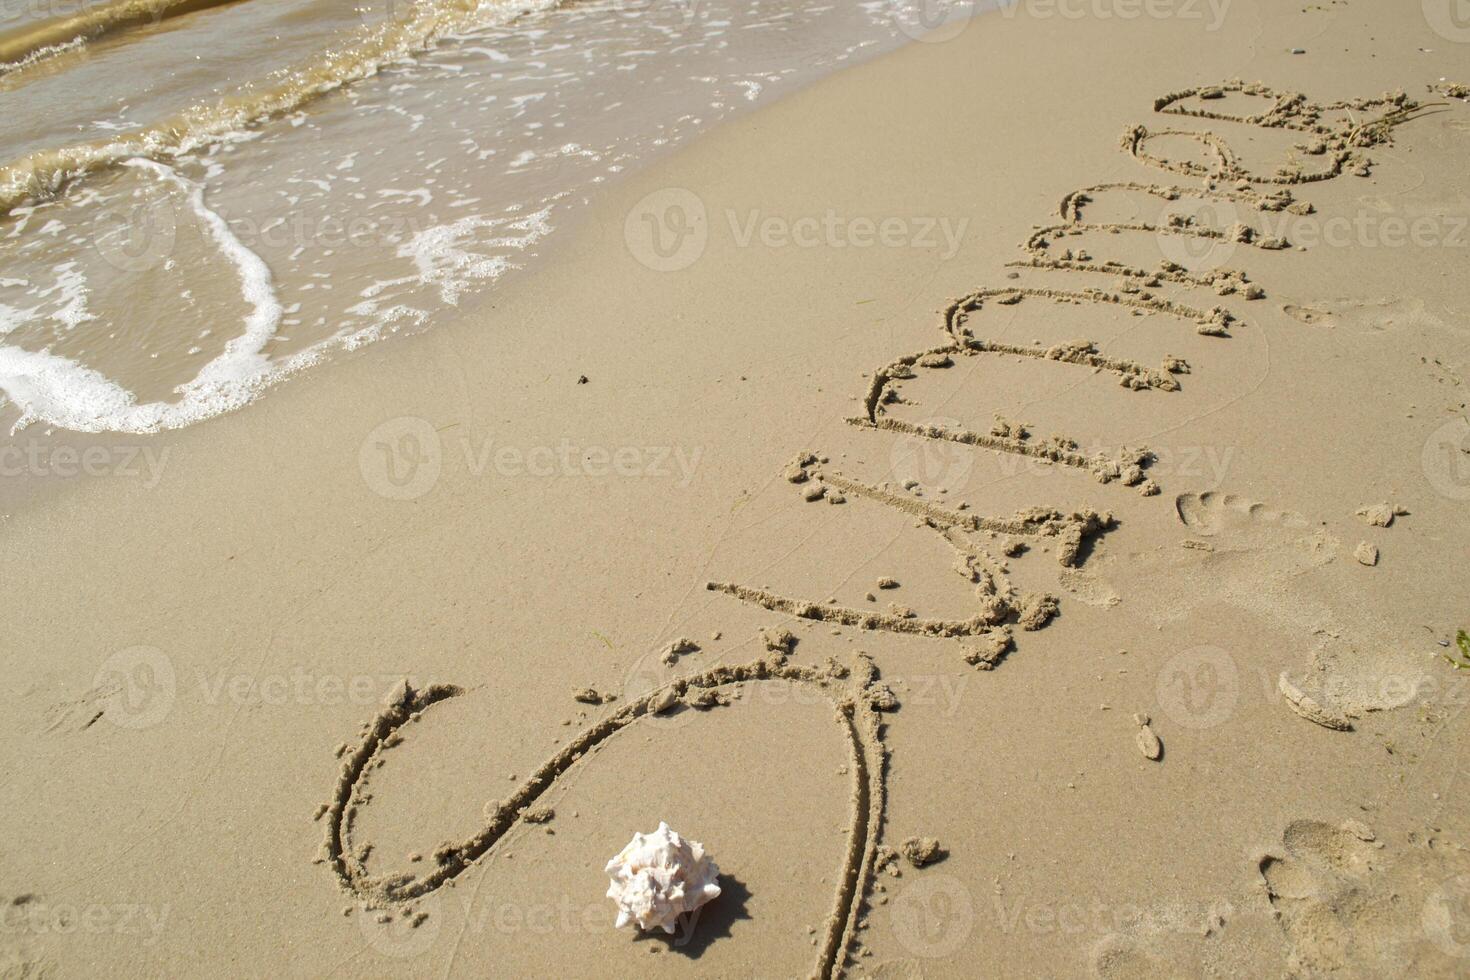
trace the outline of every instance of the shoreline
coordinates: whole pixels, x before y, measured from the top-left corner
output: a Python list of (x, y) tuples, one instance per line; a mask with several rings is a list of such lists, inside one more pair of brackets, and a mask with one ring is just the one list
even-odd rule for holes
[[(287, 377), (386, 337), (465, 314), (555, 228), (612, 181), (752, 105), (773, 85), (790, 89), (899, 44), (908, 26), (865, 11), (797, 7), (784, 18), (722, 0), (695, 10), (658, 6), (600, 18), (595, 4), (523, 14), (498, 29), (492, 23), (312, 102), (311, 110), (275, 115), (210, 139), (199, 151), (181, 157), (144, 139), (143, 158), (117, 159), (105, 171), (7, 219), (13, 265), (0, 283), (8, 342), (0, 351), (0, 382), (12, 402), (0, 417), (82, 431), (104, 429), (141, 433), (179, 428), (250, 404)], [(128, 85), (130, 65), (162, 42), (146, 32), (88, 64)], [(441, 27), (464, 12), (428, 7), (422, 17), (392, 26), (396, 38), (423, 22)], [(62, 82), (16, 83), (39, 115)], [(24, 233), (33, 222), (68, 243), (42, 252)], [(201, 77), (192, 77), (153, 101), (195, 101)], [(334, 24), (332, 11), (315, 10), (300, 33), (308, 41)], [(178, 28), (213, 37), (229, 28), (203, 15)], [(243, 109), (232, 103), (185, 113), (234, 120)], [(212, 335), (239, 318), (246, 332), (222, 346)], [(112, 156), (129, 141), (98, 121)], [(333, 66), (365, 55), (350, 43)], [(133, 328), (123, 341), (108, 326), (121, 319)], [(743, 21), (737, 40), (725, 38), (730, 20)], [(389, 136), (393, 118), (405, 119), (406, 132)], [(448, 95), (463, 103), (457, 113), (443, 108)], [(232, 7), (244, 17), (262, 8)], [(671, 81), (688, 73), (692, 86)]]
[[(804, 975), (853, 847), (867, 793), (820, 697), (731, 677), (732, 702), (647, 718), (557, 770), (537, 801), (556, 809), (549, 830), (520, 822), (417, 905), (424, 922), (401, 928), (341, 889), (333, 860), (419, 876), (440, 843), (474, 841), (549, 763), (659, 687), (782, 653), (777, 630), (794, 633), (793, 668), (845, 664), (882, 714), (881, 789), (849, 974), (1128, 976), (1208, 967), (1260, 975), (1344, 954), (1355, 967), (1453, 975), (1461, 961), (1420, 915), (1470, 865), (1450, 825), (1465, 682), (1440, 656), (1456, 625), (1454, 562), (1470, 546), (1456, 474), (1426, 454), (1463, 406), (1463, 255), (1450, 246), (1263, 248), (1237, 238), (1229, 263), (1150, 285), (1118, 270), (1170, 257), (1154, 231), (1171, 202), (1094, 194), (1062, 267), (1016, 267), (1069, 192), (1102, 184), (1202, 183), (1145, 165), (1117, 145), (1128, 126), (1224, 128), (1236, 153), (1279, 157), (1294, 135), (1155, 113), (1157, 97), (1244, 76), (1327, 103), (1435, 81), (1428, 31), (1411, 11), (1282, 12), (1238, 2), (1206, 49), (1187, 25), (1031, 18), (907, 48), (824, 80), (721, 127), (611, 187), (542, 267), (490, 295), (479, 316), (362, 351), (250, 407), (178, 433), (166, 478), (151, 489), (91, 484), (41, 502), (7, 529), (6, 556), (25, 570), (3, 615), (17, 687), (4, 766), (32, 802), (12, 813), (0, 872), (41, 906), (168, 908), (156, 937), (19, 930), (6, 952), (24, 963), (222, 972), (245, 957), (317, 974), (589, 971)], [(1461, 103), (1394, 128), (1367, 176), (1290, 186), (1317, 214), (1291, 214), (1288, 236), (1341, 215), (1454, 216), (1470, 119)], [(663, 821), (709, 846), (730, 885), (685, 944), (638, 941), (612, 929), (601, 865), (628, 835)], [(456, 685), (384, 759), (352, 828), (371, 852), (313, 860), (342, 764), (333, 751), (403, 705), (399, 682)], [(1370, 62), (1261, 52), (1257, 38), (1315, 31), (1325, 44), (1392, 36)], [(873, 873), (887, 845), (935, 836), (949, 853), (939, 864)], [(1171, 462), (1157, 470), (1090, 472), (1096, 445), (1126, 453), (1146, 442)], [(1342, 895), (1405, 897), (1392, 917), (1360, 916)], [(1351, 732), (1312, 723), (1293, 691), (1350, 722)], [(1354, 512), (1381, 499), (1404, 508), (1378, 525)], [(1163, 742), (1159, 760), (1140, 752), (1138, 714)], [(1113, 54), (1130, 44), (1147, 69), (1118, 72)], [(1376, 566), (1353, 557), (1360, 540), (1382, 549)], [(572, 696), (584, 687), (619, 698), (594, 706)], [(1069, 515), (1105, 511), (1078, 536)], [(756, 602), (705, 588), (738, 582)], [(984, 648), (1006, 624), (1014, 649)], [(1248, 277), (1222, 295), (1225, 267)], [(908, 420), (918, 433), (863, 422)], [(683, 636), (698, 648), (663, 660)]]

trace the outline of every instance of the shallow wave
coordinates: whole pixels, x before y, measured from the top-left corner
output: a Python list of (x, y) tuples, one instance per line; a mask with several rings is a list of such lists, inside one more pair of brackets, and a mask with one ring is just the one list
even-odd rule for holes
[[(772, 88), (796, 84), (899, 40), (871, 11), (817, 0), (450, 0), (451, 7), (394, 8), (404, 0), (359, 0), (371, 9), (325, 7), (317, 0), (282, 0), (268, 17), (260, 4), (243, 4), (100, 41), (0, 81), (0, 94), (36, 118), (12, 126), (32, 140), (11, 170), (11, 208), (0, 224), (0, 409), (7, 427), (36, 423), (69, 431), (146, 433), (181, 427), (243, 407), (289, 375), (392, 334), (430, 327), (451, 311), (474, 311), (494, 281), (538, 256), (542, 239), (594, 196), (596, 186), (696, 135)], [(169, 91), (112, 91), (147, 74), (159, 54), (181, 56), (219, 39), (215, 62), (174, 78)], [(364, 80), (302, 112), (295, 107), (356, 77)], [(61, 114), (68, 88), (79, 96), (108, 92)]]
[(88, 9), (75, 15), (32, 23), (0, 33), (0, 70), (23, 67), (42, 57), (68, 49), (82, 42), (116, 31), (144, 24), (157, 23), (168, 18), (235, 2), (241, 0), (115, 0)]
[(180, 388), (180, 401), (137, 404), (134, 395), (96, 371), (49, 352), (29, 352), (13, 346), (0, 347), (0, 389), (23, 410), (17, 428), (37, 419), (74, 430), (146, 432), (178, 427), (205, 416), (234, 408), (249, 400), (259, 383), (272, 367), (262, 351), (280, 324), (283, 313), (268, 266), (232, 232), (227, 222), (204, 202), (204, 186), (189, 180), (170, 168), (150, 160), (136, 159), (126, 162), (180, 188), (217, 247), (238, 272), (243, 297), (251, 307), (241, 335), (231, 340), (220, 355), (209, 361), (194, 379)]
[[(512, 20), (527, 13), (554, 9), (561, 0), (440, 0), (413, 5), (401, 19), (390, 16), (397, 8), (389, 1), (390, 20), (364, 28), (341, 47), (332, 47), (222, 100), (193, 105), (157, 123), (106, 138), (32, 152), (0, 167), (0, 216), (18, 207), (54, 196), (72, 179), (137, 158), (160, 160), (194, 150), (266, 119), (294, 110), (316, 97), (377, 73), (383, 67), (421, 51), (446, 36)], [(115, 7), (167, 5), (170, 0), (131, 0)], [(44, 47), (75, 40), (70, 38), (51, 39)], [(209, 6), (208, 0), (183, 0)]]
[[(268, 264), (233, 232), (228, 222), (206, 203), (204, 186), (153, 160), (134, 159), (123, 162), (179, 189), (218, 250), (236, 271), (243, 299), (250, 308), (241, 333), (235, 337), (189, 381), (177, 388), (178, 400), (139, 403), (135, 394), (95, 369), (49, 351), (29, 351), (16, 346), (0, 345), (0, 392), (22, 412), (12, 432), (36, 421), (78, 432), (148, 433), (183, 427), (209, 417), (244, 407), (270, 386), (319, 361), (333, 349), (351, 350), (374, 340), (408, 311), (378, 308), (370, 299), (364, 304), (375, 317), (372, 327), (336, 334), (286, 358), (273, 360), (264, 351), (275, 336), (284, 314)], [(469, 238), (477, 245), (523, 251), (550, 233), (549, 208), (516, 217), (495, 219), (476, 216), (421, 231), (399, 253), (415, 261), (417, 283), (436, 287), (451, 305), (470, 280), (494, 280), (514, 266), (505, 256), (486, 256), (469, 250)], [(22, 312), (0, 307), (0, 315), (25, 316)], [(476, 232), (492, 232), (490, 239), (477, 238)]]

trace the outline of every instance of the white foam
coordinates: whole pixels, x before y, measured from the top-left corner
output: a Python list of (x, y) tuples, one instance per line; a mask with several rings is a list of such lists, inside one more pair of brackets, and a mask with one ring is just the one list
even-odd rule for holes
[(98, 372), (70, 359), (45, 351), (38, 352), (0, 345), (0, 389), (23, 413), (15, 428), (37, 421), (77, 431), (112, 431), (142, 433), (175, 428), (242, 406), (253, 399), (271, 376), (271, 363), (262, 350), (274, 335), (283, 314), (268, 265), (235, 236), (224, 219), (205, 204), (203, 185), (190, 181), (171, 168), (150, 160), (137, 159), (126, 162), (180, 188), (223, 256), (233, 264), (240, 279), (243, 297), (251, 307), (241, 334), (231, 339), (220, 354), (205, 364), (192, 380), (178, 387), (179, 401), (138, 403), (135, 394)]
[[(510, 267), (510, 260), (504, 254), (488, 254), (470, 249), (525, 249), (550, 231), (549, 219), (550, 208), (546, 208), (518, 219), (494, 218), (470, 215), (449, 224), (432, 227), (416, 233), (412, 239), (398, 249), (398, 255), (412, 260), (417, 270), (419, 282), (437, 287), (444, 303), (457, 306), (462, 291), (474, 281), (497, 278)], [(486, 239), (479, 234), (485, 229), (518, 232), (522, 234), (498, 234)]]
[(0, 337), (6, 336), (25, 323), (33, 319), (35, 314), (34, 309), (24, 310), (0, 303)]
[(60, 323), (70, 331), (81, 323), (97, 319), (96, 315), (90, 312), (88, 305), (89, 292), (85, 277), (74, 261), (58, 265), (53, 269), (57, 277), (56, 285), (37, 293), (42, 298), (48, 299), (59, 292), (60, 305), (50, 318)]
[(240, 277), (242, 293), (253, 309), (246, 319), (244, 333), (230, 341), (220, 355), (205, 365), (198, 376), (179, 390), (187, 396), (191, 390), (221, 383), (242, 381), (257, 376), (270, 365), (262, 350), (273, 336), (283, 314), (282, 306), (276, 294), (270, 269), (262, 259), (235, 236), (225, 219), (208, 207), (204, 199), (204, 187), (185, 178), (169, 167), (151, 160), (139, 159), (128, 163), (146, 170), (174, 183), (186, 192), (192, 208), (221, 251), (235, 266)]
[[(273, 383), (321, 361), (331, 350), (352, 350), (377, 340), (403, 323), (423, 324), (428, 314), (399, 304), (381, 310), (374, 301), (360, 304), (350, 312), (373, 315), (370, 325), (341, 332), (275, 363), (261, 352), (279, 326), (283, 313), (267, 265), (234, 236), (225, 221), (205, 204), (202, 187), (161, 164), (140, 160), (135, 163), (184, 189), (198, 217), (224, 255), (231, 259), (240, 277), (243, 294), (253, 308), (242, 334), (236, 337), (189, 382), (178, 387), (179, 401), (138, 403), (135, 394), (99, 372), (60, 355), (0, 344), (0, 390), (23, 411), (16, 429), (36, 421), (73, 431), (149, 433), (183, 426), (245, 406)], [(550, 232), (549, 207), (524, 216), (492, 218), (472, 216), (420, 232), (398, 253), (414, 262), (418, 275), (364, 290), (364, 295), (380, 292), (384, 286), (410, 282), (436, 287), (445, 303), (456, 304), (462, 291), (474, 282), (498, 277), (513, 265), (505, 254), (486, 254), (478, 249), (524, 250)], [(10, 308), (0, 308), (0, 326), (4, 325)], [(486, 228), (497, 233), (486, 238)]]
[(31, 52), (24, 57), (14, 62), (0, 63), (0, 75), (25, 68), (44, 59), (79, 48), (86, 43), (86, 38), (78, 37), (62, 43), (41, 47)]

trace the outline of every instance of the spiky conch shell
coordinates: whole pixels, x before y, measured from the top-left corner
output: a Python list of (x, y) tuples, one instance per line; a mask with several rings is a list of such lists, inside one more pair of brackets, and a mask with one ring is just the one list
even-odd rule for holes
[(721, 889), (717, 882), (719, 868), (706, 854), (702, 844), (683, 838), (661, 821), (658, 830), (648, 834), (635, 833), (632, 839), (605, 867), (611, 881), (607, 896), (618, 905), (616, 928), (632, 923), (644, 932), (658, 927), (670, 934), (675, 932), (677, 919), (681, 914), (696, 909), (720, 895)]

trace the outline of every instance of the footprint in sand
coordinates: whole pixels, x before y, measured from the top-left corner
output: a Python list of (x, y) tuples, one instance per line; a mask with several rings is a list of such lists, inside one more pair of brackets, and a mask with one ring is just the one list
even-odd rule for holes
[(1306, 818), (1288, 823), (1279, 841), (1252, 858), (1249, 878), (1239, 892), (1180, 914), (1167, 904), (1146, 911), (1137, 921), (1093, 944), (1089, 972), (1103, 980), (1150, 980), (1157, 977), (1285, 976), (1293, 978), (1464, 977), (1470, 964), (1470, 849), (1438, 838), (1438, 831), (1411, 832), (1403, 843), (1384, 843), (1368, 825), (1353, 819), (1336, 824)]
[(1246, 957), (1222, 944), (1222, 935), (1230, 937), (1229, 942), (1238, 944), (1236, 937), (1251, 929), (1253, 924), (1238, 911), (1239, 902), (1221, 897), (1202, 904), (1173, 903), (1129, 905), (1133, 914), (1118, 923), (1117, 931), (1108, 933), (1092, 945), (1089, 955), (1089, 974), (1102, 980), (1154, 980), (1160, 978), (1243, 976), (1265, 975), (1260, 957)]
[(1400, 707), (1414, 699), (1425, 672), (1410, 625), (1393, 623), (1361, 600), (1361, 586), (1349, 548), (1323, 528), (1313, 528), (1299, 513), (1274, 509), (1234, 493), (1213, 492), (1179, 494), (1174, 505), (1188, 547), (1163, 549), (1142, 561), (1143, 580), (1162, 597), (1152, 613), (1159, 623), (1183, 621), (1208, 604), (1223, 603), (1253, 615), (1283, 637), (1268, 651), (1235, 651), (1260, 660), (1256, 666), (1274, 678), (1284, 670), (1291, 678), (1318, 677), (1311, 691), (1300, 691), (1301, 681), (1293, 681), (1292, 689), (1305, 694), (1331, 717), (1344, 720), (1365, 712)]
[[(1204, 565), (1212, 574), (1226, 573), (1221, 593), (1242, 598), (1253, 594), (1263, 601), (1272, 590), (1290, 578), (1333, 561), (1339, 548), (1337, 540), (1319, 529), (1313, 531), (1304, 517), (1296, 512), (1273, 509), (1260, 502), (1226, 491), (1179, 494), (1175, 499), (1175, 515), (1188, 534), (1187, 542), (1197, 542), (1201, 547), (1187, 549), (1195, 554), (1190, 564)], [(1245, 555), (1250, 561), (1239, 561)]]
[(1180, 521), (1195, 534), (1206, 537), (1213, 537), (1228, 529), (1248, 528), (1259, 524), (1276, 525), (1293, 530), (1308, 528), (1308, 522), (1298, 513), (1287, 511), (1273, 511), (1260, 502), (1252, 501), (1234, 494), (1214, 491), (1208, 491), (1201, 493), (1187, 493), (1176, 496), (1175, 509)]
[(1293, 304), (1285, 304), (1282, 308), (1287, 315), (1305, 324), (1313, 324), (1331, 322), (1331, 315), (1328, 311), (1312, 307)]
[[(890, 407), (906, 404), (900, 385), (921, 370), (948, 368), (957, 358), (984, 355), (1038, 358), (1111, 374), (1131, 390), (1179, 391), (1177, 375), (1189, 367), (1164, 354), (1162, 368), (1105, 356), (1088, 340), (1048, 347), (1011, 344), (976, 336), (970, 324), (986, 307), (1013, 306), (1029, 298), (1027, 309), (1045, 309), (1046, 301), (1073, 304), (1113, 304), (1140, 316), (1171, 315), (1194, 323), (1198, 333), (1225, 338), (1236, 318), (1220, 306), (1202, 310), (1163, 298), (1156, 291), (1167, 284), (1210, 287), (1218, 294), (1260, 298), (1265, 293), (1242, 273), (1224, 268), (1191, 269), (1167, 257), (1179, 248), (1192, 255), (1198, 246), (1223, 247), (1227, 257), (1239, 244), (1269, 251), (1288, 247), (1286, 239), (1263, 235), (1238, 220), (1225, 229), (1202, 225), (1186, 215), (1166, 216), (1165, 222), (1087, 222), (1083, 213), (1098, 196), (1117, 193), (1150, 195), (1168, 201), (1194, 200), (1238, 218), (1241, 211), (1312, 213), (1311, 203), (1296, 200), (1289, 189), (1350, 173), (1366, 176), (1371, 166), (1365, 148), (1390, 142), (1394, 128), (1414, 117), (1421, 106), (1401, 94), (1317, 104), (1300, 95), (1235, 80), (1223, 85), (1192, 88), (1155, 99), (1155, 112), (1302, 134), (1291, 154), (1320, 161), (1310, 170), (1289, 162), (1271, 173), (1256, 173), (1242, 164), (1224, 138), (1207, 130), (1129, 128), (1122, 141), (1123, 149), (1148, 167), (1199, 180), (1201, 186), (1173, 186), (1130, 181), (1097, 184), (1066, 194), (1059, 209), (1061, 221), (1036, 229), (1021, 246), (1028, 257), (1009, 264), (1014, 268), (1113, 276), (1117, 293), (1094, 287), (1070, 291), (1019, 285), (983, 288), (949, 304), (941, 314), (945, 344), (903, 356), (874, 371), (864, 401), (866, 415), (848, 420), (855, 425), (958, 443), (986, 451), (1015, 454), (1091, 473), (1103, 482), (1118, 481), (1147, 495), (1158, 491), (1144, 472), (1152, 458), (1147, 450), (1120, 450), (1108, 456), (1086, 456), (1064, 435), (1039, 444), (1012, 432), (918, 425), (899, 418)], [(1066, 245), (1084, 236), (1107, 237), (1141, 232), (1155, 237), (1166, 259), (1153, 268), (1143, 268)], [(1208, 162), (1165, 158), (1150, 148), (1172, 138), (1195, 146)], [(1305, 322), (1321, 322), (1329, 313), (1289, 303), (1285, 312)], [(1256, 104), (1260, 111), (1250, 114), (1222, 111), (1223, 99)]]
[(1333, 326), (1339, 323), (1362, 330), (1380, 332), (1403, 327), (1432, 328), (1437, 329), (1446, 327), (1445, 320), (1429, 311), (1422, 298), (1378, 298), (1374, 299), (1346, 299), (1330, 301), (1318, 301), (1312, 306), (1289, 304), (1282, 305), (1283, 312), (1302, 323)]
[(1260, 878), (1287, 944), (1288, 975), (1362, 977), (1386, 976), (1461, 977), (1470, 966), (1470, 946), (1462, 941), (1470, 922), (1470, 906), (1463, 901), (1470, 891), (1460, 886), (1470, 882), (1470, 850), (1422, 835), (1405, 847), (1389, 847), (1361, 822), (1349, 821), (1336, 826), (1316, 820), (1296, 820), (1286, 827), (1280, 846), (1257, 859)]
[(1188, 957), (1157, 943), (1150, 943), (1134, 937), (1110, 936), (1096, 944), (1092, 952), (1090, 965), (1092, 975), (1107, 980), (1154, 980), (1165, 977), (1184, 977), (1193, 975), (1194, 971)]
[[(946, 370), (960, 357), (991, 355), (1040, 359), (1112, 375), (1129, 390), (1176, 392), (1189, 365), (1165, 353), (1158, 368), (1103, 355), (1090, 340), (1051, 346), (1017, 345), (976, 337), (970, 323), (987, 305), (1046, 310), (1048, 303), (1106, 304), (1138, 316), (1173, 315), (1206, 336), (1227, 337), (1235, 316), (1220, 307), (1195, 308), (1159, 296), (1166, 283), (1258, 298), (1265, 293), (1236, 271), (1209, 268), (1195, 272), (1168, 258), (1152, 270), (1094, 258), (1084, 249), (1062, 247), (1059, 242), (1089, 234), (1147, 233), (1166, 245), (1197, 240), (1208, 246), (1282, 248), (1286, 241), (1261, 239), (1243, 223), (1214, 229), (1181, 215), (1159, 223), (1085, 223), (1082, 211), (1096, 193), (1139, 192), (1168, 200), (1195, 198), (1224, 209), (1311, 211), (1285, 188), (1370, 170), (1364, 147), (1388, 142), (1393, 129), (1419, 108), (1402, 95), (1321, 105), (1258, 85), (1232, 82), (1173, 93), (1154, 101), (1156, 112), (1302, 133), (1295, 149), (1319, 162), (1310, 171), (1290, 162), (1270, 174), (1255, 174), (1240, 163), (1227, 141), (1208, 130), (1129, 128), (1123, 149), (1146, 166), (1199, 180), (1204, 188), (1135, 184), (1096, 185), (1063, 198), (1061, 219), (1023, 243), (1027, 258), (1011, 264), (1043, 271), (1112, 275), (1116, 293), (1090, 286), (1073, 291), (1017, 285), (979, 289), (945, 307), (940, 345), (898, 358), (873, 373), (856, 426), (1020, 456), (1088, 472), (1101, 482), (1133, 487), (1148, 497), (1160, 491), (1144, 472), (1151, 457), (1147, 450), (1121, 449), (1111, 455), (1085, 456), (1066, 435), (1034, 442), (1024, 428), (1001, 422), (990, 433), (903, 421), (888, 410), (905, 402), (899, 385), (920, 370)], [(445, 685), (415, 691), (405, 683), (363, 731), (358, 746), (341, 746), (342, 766), (332, 797), (316, 810), (327, 829), (318, 862), (329, 865), (343, 888), (369, 909), (393, 909), (415, 929), (425, 920), (418, 906), (490, 853), (511, 828), (532, 817), (538, 798), (604, 741), (671, 706), (675, 697), (700, 710), (724, 703), (727, 688), (773, 681), (809, 686), (830, 698), (852, 747), (853, 805), (849, 852), (812, 972), (823, 978), (842, 975), (856, 947), (881, 841), (887, 756), (879, 713), (898, 706), (869, 659), (819, 668), (790, 666), (785, 648), (741, 667), (718, 667), (685, 677), (611, 708), (484, 815), (485, 825), (469, 838), (440, 846), (424, 873), (374, 876), (366, 866), (373, 845), (353, 842), (355, 815), (371, 798), (371, 774), (406, 733), (405, 726), (462, 690)], [(861, 500), (896, 508), (945, 538), (954, 550), (955, 570), (975, 587), (977, 611), (969, 620), (922, 619), (909, 612), (878, 613), (789, 597), (735, 583), (710, 582), (707, 587), (768, 610), (865, 630), (966, 638), (976, 645), (967, 657), (976, 667), (993, 667), (1011, 643), (1009, 627), (1041, 628), (1058, 610), (1055, 596), (1015, 592), (1001, 557), (990, 553), (983, 539), (1053, 538), (1067, 590), (1083, 601), (1109, 605), (1118, 600), (1110, 586), (1077, 570), (1095, 537), (1113, 524), (1109, 515), (1085, 508), (1070, 514), (1038, 507), (1007, 518), (984, 517), (844, 477), (805, 455), (786, 469), (807, 502)], [(1175, 511), (1200, 548), (1174, 556), (1162, 587), (1167, 615), (1183, 617), (1206, 596), (1237, 602), (1296, 630), (1335, 636), (1332, 610), (1305, 602), (1289, 588), (1292, 578), (1334, 562), (1338, 543), (1320, 531), (1308, 534), (1305, 520), (1225, 493), (1178, 496)], [(1138, 946), (1104, 950), (1095, 966), (1107, 978), (1174, 974), (1179, 965)], [(1289, 861), (1320, 850), (1312, 833), (1288, 836), (1289, 857), (1261, 867), (1281, 894), (1307, 892)], [(1226, 94), (1257, 98), (1264, 110), (1251, 116), (1209, 109)], [(1173, 141), (1190, 142), (1207, 161), (1165, 158), (1156, 149)], [(1311, 907), (1302, 908), (1290, 922), (1314, 922)], [(1347, 842), (1328, 853), (1356, 854)], [(1370, 862), (1346, 860), (1349, 871)], [(1308, 941), (1298, 947), (1318, 955)]]
[[(1108, 375), (1132, 391), (1179, 392), (1188, 363), (1164, 353), (1158, 368), (1104, 354), (1088, 339), (1048, 346), (1018, 344), (976, 335), (987, 310), (1046, 314), (1052, 304), (1113, 307), (1138, 316), (1172, 316), (1207, 336), (1228, 337), (1236, 317), (1223, 308), (1187, 306), (1158, 294), (1167, 285), (1212, 287), (1217, 294), (1258, 298), (1265, 293), (1240, 273), (1214, 267), (1195, 272), (1168, 258), (1151, 270), (1093, 256), (1086, 249), (1065, 246), (1083, 235), (1152, 234), (1162, 246), (1175, 239), (1275, 250), (1290, 244), (1236, 221), (1227, 230), (1200, 225), (1184, 215), (1163, 224), (1087, 222), (1083, 214), (1098, 196), (1118, 193), (1200, 201), (1238, 216), (1240, 209), (1310, 214), (1313, 206), (1293, 197), (1289, 187), (1370, 171), (1365, 148), (1390, 142), (1393, 128), (1413, 117), (1419, 106), (1402, 94), (1316, 105), (1296, 94), (1238, 81), (1172, 93), (1154, 101), (1155, 112), (1302, 134), (1294, 150), (1319, 162), (1310, 171), (1292, 162), (1266, 175), (1243, 166), (1224, 137), (1204, 130), (1129, 128), (1122, 141), (1123, 149), (1146, 166), (1199, 180), (1201, 186), (1170, 186), (1128, 181), (1093, 185), (1067, 194), (1060, 203), (1060, 221), (1038, 229), (1021, 245), (1028, 257), (1010, 264), (1014, 268), (1113, 276), (1116, 293), (1093, 286), (1069, 291), (1023, 284), (984, 287), (946, 305), (940, 316), (941, 344), (895, 358), (872, 372), (862, 400), (864, 413), (847, 421), (860, 429), (886, 430), (908, 439), (956, 444), (978, 451), (1010, 454), (1090, 474), (1101, 483), (1134, 487), (1147, 497), (1160, 491), (1146, 473), (1153, 456), (1145, 447), (1088, 455), (1064, 433), (1037, 440), (1024, 427), (1000, 419), (989, 431), (903, 419), (899, 411), (914, 404), (903, 386), (928, 371), (946, 371), (963, 359), (981, 356), (1037, 359)], [(1334, 561), (1338, 544), (1324, 533), (1303, 536), (1306, 520), (1224, 494), (1178, 497), (1175, 508), (1187, 528), (1221, 543), (1197, 542), (1212, 575), (1227, 574), (1223, 597), (1297, 628), (1339, 637), (1328, 608), (1300, 600), (1289, 588), (1292, 577)], [(1002, 637), (1001, 646), (970, 661), (990, 667), (1010, 642), (998, 630), (1009, 621), (1039, 618), (1012, 604), (1004, 579), (973, 577), (982, 584), (979, 612), (969, 620), (936, 620), (837, 607), (731, 582), (710, 582), (707, 587), (769, 610), (861, 629), (944, 636)], [(941, 512), (888, 491), (808, 468), (816, 457), (804, 457), (787, 468), (788, 480), (805, 485), (804, 499), (816, 501), (835, 488), (841, 498), (864, 497), (909, 511), (954, 544), (962, 575), (974, 575), (965, 562), (997, 563), (976, 550), (967, 556), (954, 532), (993, 530), (970, 516)], [(1059, 585), (1078, 600), (1103, 607), (1119, 601), (1112, 586), (1073, 568)], [(1069, 518), (1050, 511), (1045, 532), (1088, 536), (1109, 525), (1094, 511), (1080, 511)], [(1169, 611), (1177, 618), (1219, 590), (1196, 579)], [(1164, 158), (1153, 148), (1174, 139), (1195, 146), (1208, 162)], [(1261, 110), (1251, 115), (1220, 110), (1226, 95), (1232, 105), (1253, 100)], [(1327, 312), (1288, 304), (1286, 312), (1313, 323)], [(1047, 597), (1038, 608), (1042, 625), (1055, 612), (1056, 600)]]
[(1079, 601), (1091, 606), (1104, 607), (1116, 606), (1122, 601), (1119, 593), (1104, 579), (1095, 573), (1079, 569), (1065, 569), (1058, 576), (1059, 585), (1070, 595)]

